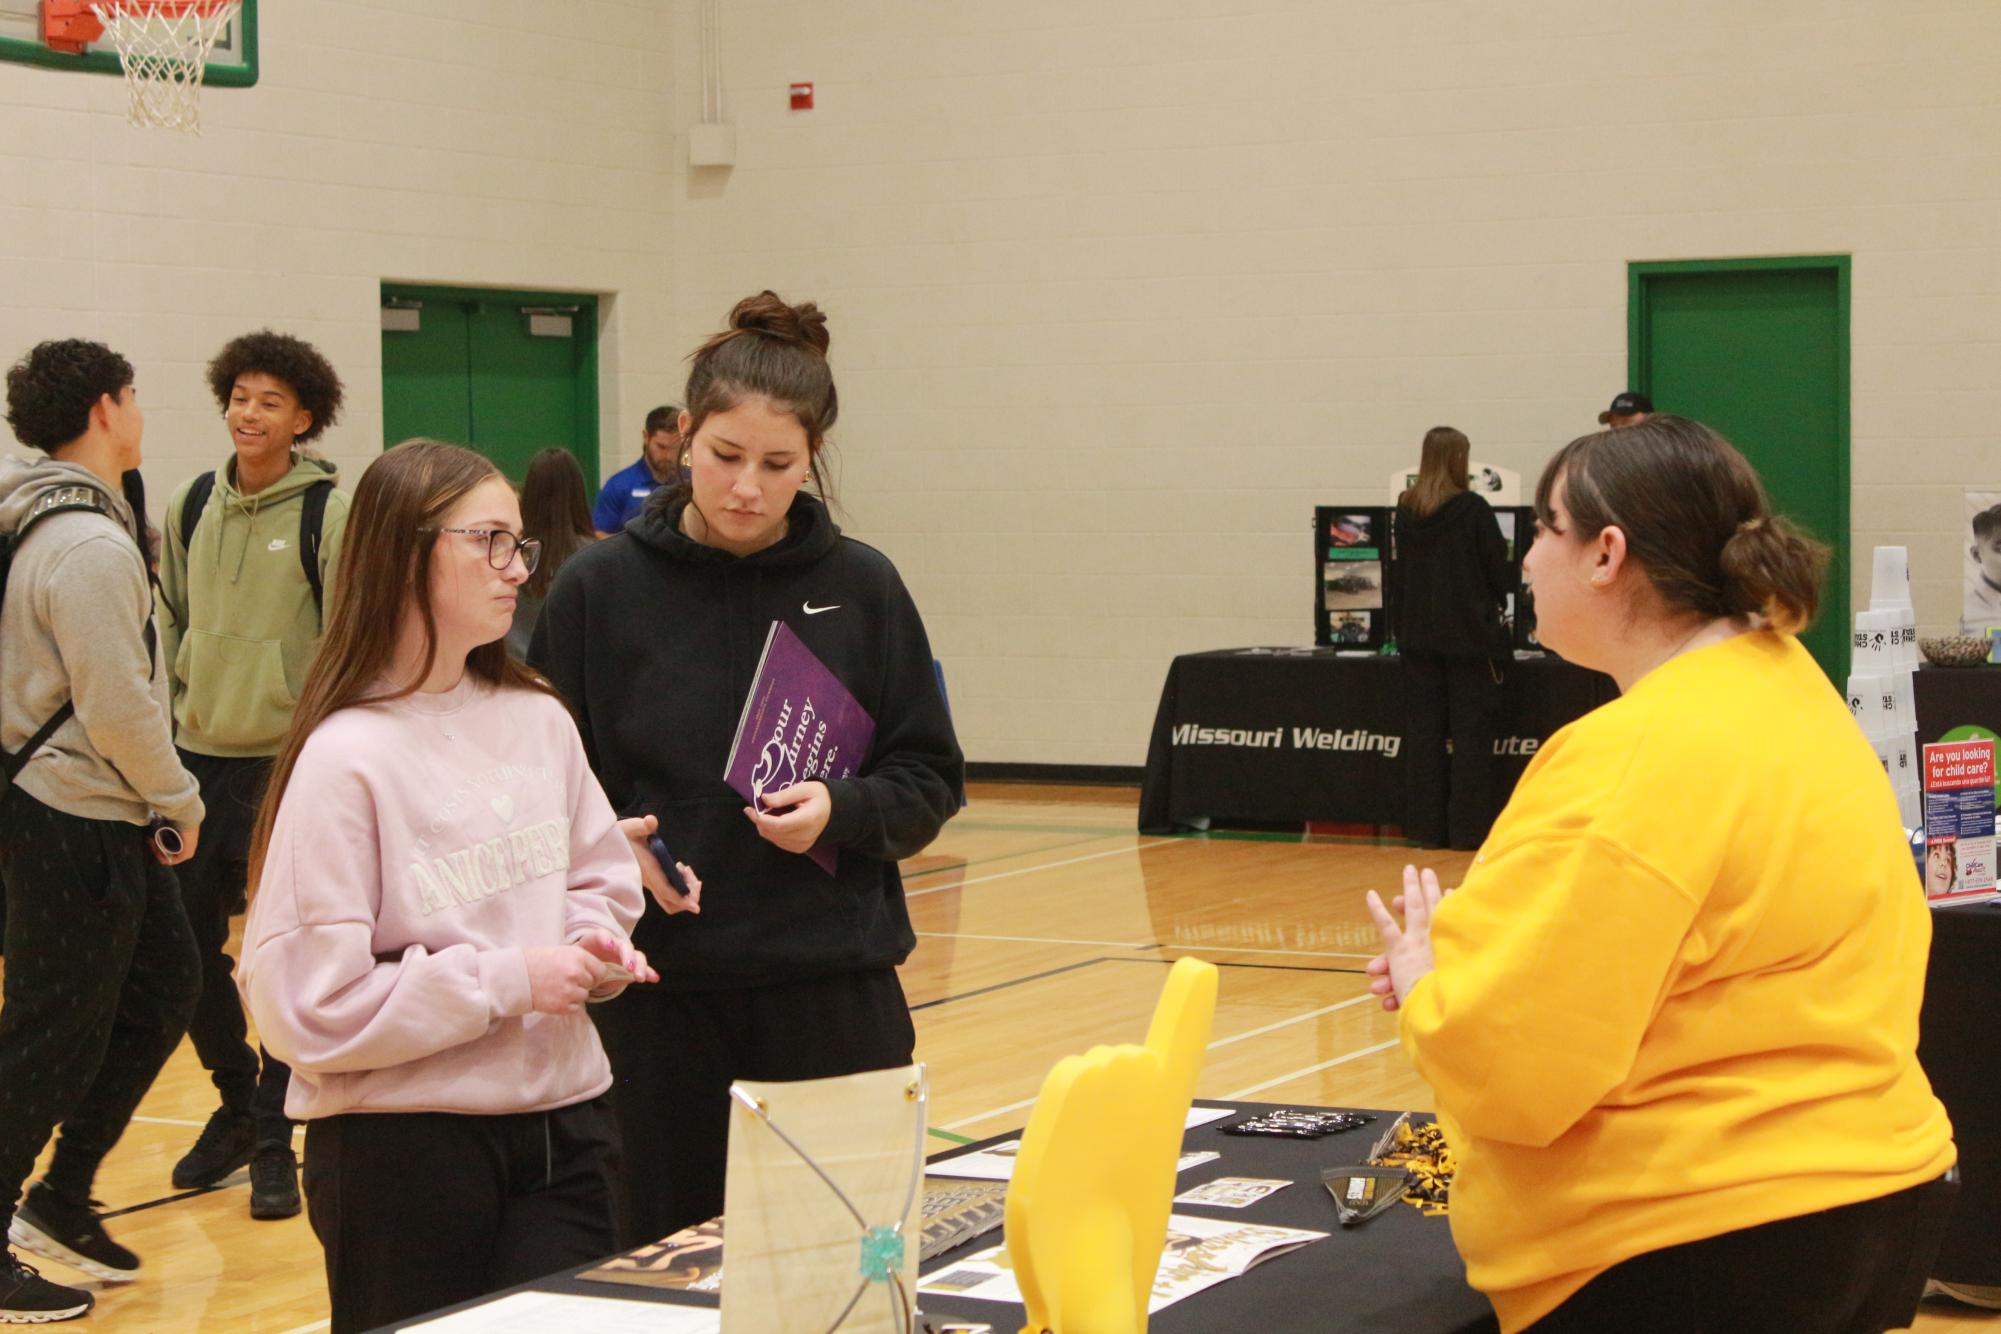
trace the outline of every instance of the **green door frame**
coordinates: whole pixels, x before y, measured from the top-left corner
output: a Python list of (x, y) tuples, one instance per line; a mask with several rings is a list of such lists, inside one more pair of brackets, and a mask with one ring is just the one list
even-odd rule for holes
[(1837, 370), (1839, 389), (1837, 409), (1838, 527), (1840, 586), (1841, 606), (1822, 606), (1821, 615), (1849, 616), (1853, 569), (1850, 395), (1851, 256), (1845, 254), (1628, 262), (1628, 388), (1651, 394), (1652, 359), (1646, 333), (1646, 279), (1656, 275), (1799, 270), (1831, 271), (1836, 279), (1838, 336)]
[(600, 308), (597, 293), (564, 292), (505, 289), (464, 288), (384, 281), (380, 285), (381, 297), (479, 304), (495, 302), (580, 306), (579, 317), (587, 315), (591, 323), (587, 344), (582, 350), (575, 370), (579, 427), (589, 454), (579, 459), (593, 498), (598, 487), (602, 446), (600, 434), (598, 321)]

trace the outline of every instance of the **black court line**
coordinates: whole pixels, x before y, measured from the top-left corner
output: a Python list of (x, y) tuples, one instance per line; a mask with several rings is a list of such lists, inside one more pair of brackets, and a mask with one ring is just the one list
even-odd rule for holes
[[(1220, 968), (1233, 968), (1366, 975), (1366, 969), (1325, 966), (1292, 965), (1257, 963), (1228, 962), (1205, 960)], [(1177, 961), (1166, 959), (1114, 958), (1107, 961), (1171, 964)], [(1211, 947), (1181, 946), (1162, 946), (1167, 949), (1192, 950)]]
[(165, 1205), (199, 1197), (208, 1194), (231, 1188), (223, 1183), (218, 1185), (190, 1190), (104, 1212), (99, 1215), (100, 1219), (111, 1219)]
[(956, 863), (905, 873), (901, 878), (906, 882), (953, 871), (965, 871), (975, 866), (983, 867), (1012, 860), (1035, 856), (1127, 835), (1121, 833), (1092, 833), (1087, 836), (1049, 845), (986, 857), (967, 859)]
[[(1176, 960), (1121, 956), (1099, 956), (982, 987), (971, 991), (943, 997), (911, 1006), (913, 1012), (973, 998), (1107, 962), (1128, 962), (1171, 966)], [(1218, 962), (1217, 967), (1356, 975), (1365, 975), (1366, 969), (1269, 964)]]
[(1106, 961), (1100, 957), (1080, 961), (980, 988), (964, 993), (943, 997), (911, 1006), (912, 1012), (972, 998), (1087, 967)]

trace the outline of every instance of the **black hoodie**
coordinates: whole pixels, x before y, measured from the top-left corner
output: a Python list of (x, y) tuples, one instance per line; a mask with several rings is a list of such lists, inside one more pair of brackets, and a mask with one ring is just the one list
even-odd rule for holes
[(1503, 600), (1512, 589), (1512, 576), (1498, 522), (1486, 500), (1469, 490), (1453, 496), (1429, 515), (1416, 517), (1400, 504), (1395, 511), (1396, 554), (1390, 590), (1396, 643), (1401, 651), (1455, 657), (1508, 658), (1511, 648), (1502, 617)]
[[(918, 611), (888, 558), (865, 544), (843, 537), (822, 502), (802, 492), (792, 502), (787, 537), (766, 550), (741, 558), (686, 538), (678, 526), (686, 497), (661, 498), (618, 535), (575, 553), (549, 591), (528, 655), (572, 704), (593, 767), (620, 816), (657, 814), (663, 840), (703, 881), (700, 913), (669, 916), (651, 901), (634, 935), (668, 989), (709, 989), (791, 981), (902, 962), (915, 944), (896, 862), (925, 848), (959, 806), (964, 761), (936, 681), (930, 648)], [(877, 724), (872, 749), (857, 778), (829, 783), (832, 815), (816, 846), (840, 849), (837, 876), (760, 838), (723, 775), (735, 729), (772, 621), (783, 620), (856, 697)]]

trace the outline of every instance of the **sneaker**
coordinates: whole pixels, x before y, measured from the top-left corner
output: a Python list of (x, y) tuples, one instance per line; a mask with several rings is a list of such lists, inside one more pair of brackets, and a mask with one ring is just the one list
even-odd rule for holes
[(297, 1160), (291, 1148), (280, 1145), (259, 1148), (250, 1162), (251, 1191), (250, 1214), (253, 1219), (268, 1220), (294, 1217), (302, 1210), (297, 1178)]
[(109, 1238), (96, 1211), (98, 1201), (75, 1202), (54, 1193), (44, 1182), (33, 1187), (15, 1212), (8, 1239), (21, 1248), (109, 1283), (131, 1282), (137, 1279), (141, 1261), (133, 1252)]
[(1927, 1280), (1924, 1296), (1940, 1295), (1967, 1305), (1992, 1310), (2001, 1308), (2001, 1286), (1947, 1283), (1936, 1280)]
[(211, 1116), (194, 1145), (175, 1165), (170, 1179), (177, 1189), (196, 1189), (214, 1185), (250, 1161), (255, 1145), (254, 1121), (249, 1115), (219, 1107)]
[(19, 1261), (6, 1248), (0, 1248), (0, 1324), (50, 1323), (80, 1317), (93, 1309), (94, 1296), (86, 1291), (57, 1284), (42, 1277), (33, 1267)]

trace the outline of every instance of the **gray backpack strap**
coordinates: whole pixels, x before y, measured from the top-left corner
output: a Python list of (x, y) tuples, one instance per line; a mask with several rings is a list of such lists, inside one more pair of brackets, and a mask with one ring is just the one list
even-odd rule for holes
[[(70, 511), (91, 511), (116, 520), (116, 514), (107, 500), (97, 491), (87, 486), (66, 486), (52, 489), (36, 501), (13, 532), (0, 534), (0, 603), (4, 602), (6, 585), (15, 553), (35, 524), (53, 514)], [(10, 786), (20, 771), (34, 755), (74, 713), (74, 701), (67, 701), (15, 752), (0, 751), (0, 791)], [(149, 618), (146, 629), (150, 654), (154, 644), (152, 623)]]

